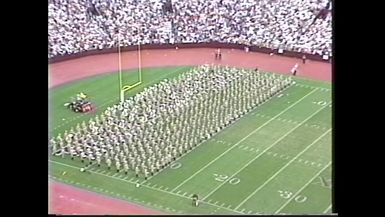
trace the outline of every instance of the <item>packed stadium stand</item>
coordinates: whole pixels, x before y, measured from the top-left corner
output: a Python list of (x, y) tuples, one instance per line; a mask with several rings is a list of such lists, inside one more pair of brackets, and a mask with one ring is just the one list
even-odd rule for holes
[(141, 44), (182, 43), (219, 42), (262, 46), (270, 48), (278, 48), (312, 54), (327, 55), (331, 54), (332, 46), (332, 27), (331, 4), (330, 0), (182, 0), (176, 1), (164, 0), (49, 0), (49, 31), (48, 35), (49, 43), (49, 58), (91, 50), (117, 47), (118, 43), (122, 46)]

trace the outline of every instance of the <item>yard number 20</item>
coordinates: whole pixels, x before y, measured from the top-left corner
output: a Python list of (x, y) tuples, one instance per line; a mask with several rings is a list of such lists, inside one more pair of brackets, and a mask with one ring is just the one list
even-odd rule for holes
[(227, 175), (215, 174), (213, 175), (217, 178), (214, 179), (220, 182), (223, 182), (228, 181), (230, 184), (235, 185), (239, 183), (240, 181), (240, 179), (238, 178), (232, 178), (228, 180), (229, 177)]

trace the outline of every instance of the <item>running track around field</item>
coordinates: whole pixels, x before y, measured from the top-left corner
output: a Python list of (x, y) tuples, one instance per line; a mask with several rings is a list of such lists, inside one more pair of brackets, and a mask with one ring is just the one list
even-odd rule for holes
[[(302, 64), (302, 60), (294, 58), (258, 53), (247, 53), (241, 50), (227, 49), (222, 49), (222, 60), (218, 61), (214, 60), (214, 55), (215, 49), (205, 48), (196, 48), (192, 49), (183, 49), (145, 50), (141, 51), (141, 61), (142, 67), (181, 66), (191, 66), (210, 63), (256, 69), (257, 66), (261, 70), (288, 74), (293, 66), (297, 63), (299, 64), (297, 76), (327, 81), (331, 81), (332, 75), (332, 68), (330, 63), (307, 60), (306, 64)], [(49, 183), (50, 190), (49, 213), (54, 214), (144, 214), (161, 214), (161, 213), (135, 204), (84, 190), (50, 180)], [(91, 56), (70, 60), (49, 65), (49, 88), (80, 79), (95, 75), (118, 71), (118, 53)], [(138, 68), (138, 53), (134, 51), (122, 53), (122, 69)]]
[(160, 212), (148, 209), (144, 207), (121, 200), (113, 198), (92, 192), (74, 187), (54, 181), (49, 181), (50, 193), (49, 200), (50, 204), (49, 211), (50, 214), (61, 214), (70, 215), (74, 214), (81, 215), (85, 214), (90, 215), (125, 215), (129, 214), (144, 215), (149, 215), (163, 214)]

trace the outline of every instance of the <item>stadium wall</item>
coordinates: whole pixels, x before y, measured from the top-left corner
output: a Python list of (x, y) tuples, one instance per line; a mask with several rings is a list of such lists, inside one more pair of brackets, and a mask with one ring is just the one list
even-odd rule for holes
[[(279, 53), (279, 49), (273, 49), (265, 47), (255, 46), (246, 46), (242, 44), (219, 43), (217, 42), (210, 42), (206, 43), (191, 43), (169, 44), (145, 44), (141, 45), (141, 50), (164, 49), (185, 48), (218, 48), (237, 49), (242, 50), (248, 47), (250, 52), (272, 53), (289, 57), (300, 58), (305, 54), (307, 59), (323, 62), (330, 62), (330, 58), (324, 59), (322, 55), (316, 54), (310, 54), (293, 51), (283, 50)], [(91, 50), (72, 54), (60, 55), (50, 58), (49, 59), (49, 63), (55, 63), (87, 56), (97, 55), (102, 54), (115, 53), (117, 50), (116, 46), (115, 48), (111, 48)], [(134, 51), (138, 49), (138, 45), (131, 45), (129, 46), (121, 47), (121, 51)]]

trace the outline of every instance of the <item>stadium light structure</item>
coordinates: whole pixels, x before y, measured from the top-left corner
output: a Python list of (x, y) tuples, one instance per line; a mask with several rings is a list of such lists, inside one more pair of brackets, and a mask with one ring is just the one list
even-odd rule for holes
[(140, 40), (138, 40), (138, 81), (132, 84), (126, 85), (123, 86), (122, 75), (121, 53), (120, 37), (120, 33), (119, 31), (118, 38), (118, 55), (119, 61), (118, 59), (119, 65), (119, 88), (120, 102), (123, 102), (125, 99), (125, 92), (141, 84), (142, 82), (142, 77), (141, 72), (142, 74), (141, 65), (141, 53)]

